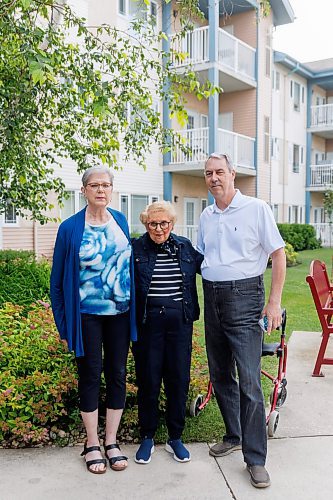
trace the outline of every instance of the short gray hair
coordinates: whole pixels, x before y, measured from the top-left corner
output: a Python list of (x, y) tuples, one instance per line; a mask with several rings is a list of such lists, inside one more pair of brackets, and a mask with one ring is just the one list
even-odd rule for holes
[(167, 201), (161, 200), (163, 201), (157, 201), (150, 204), (146, 206), (146, 208), (141, 212), (140, 216), (140, 220), (144, 225), (146, 224), (148, 219), (151, 214), (161, 212), (167, 212), (173, 224), (176, 222), (176, 211), (173, 205), (168, 201)]
[(209, 155), (205, 163), (204, 168), (205, 170), (206, 168), (206, 166), (209, 160), (213, 158), (220, 159), (224, 159), (229, 170), (231, 173), (234, 169), (235, 170), (231, 157), (227, 154), (226, 153), (222, 153), (214, 152)]
[(109, 167), (96, 165), (89, 168), (85, 171), (82, 177), (82, 184), (85, 188), (87, 186), (88, 182), (90, 176), (96, 173), (101, 174), (108, 174), (108, 175), (110, 179), (110, 183), (113, 185), (114, 176), (113, 172), (108, 168)]

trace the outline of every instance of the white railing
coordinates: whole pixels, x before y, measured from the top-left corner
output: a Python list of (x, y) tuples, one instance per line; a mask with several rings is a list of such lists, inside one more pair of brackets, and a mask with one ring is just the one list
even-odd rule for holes
[(316, 233), (316, 238), (321, 240), (321, 243), (323, 247), (328, 247), (333, 246), (333, 224), (325, 223), (313, 223), (312, 225), (314, 226)]
[(333, 185), (333, 164), (328, 164), (326, 165), (311, 165), (310, 168), (311, 172), (310, 185), (312, 187), (324, 187)]
[(184, 226), (176, 225), (174, 229), (174, 233), (180, 236), (182, 236), (186, 237), (191, 240), (192, 244), (196, 245), (197, 241), (198, 225), (186, 225)]
[(208, 138), (209, 130), (207, 126), (203, 128), (191, 129), (185, 131), (181, 131), (180, 133), (184, 142), (184, 144), (188, 146), (190, 152), (184, 153), (178, 145), (173, 148), (172, 155), (171, 163), (175, 164), (184, 163), (189, 163), (194, 162), (203, 161), (207, 158), (208, 150)]
[[(232, 69), (235, 73), (239, 73), (255, 80), (255, 56), (256, 50), (252, 47), (220, 28), (218, 30), (218, 60), (220, 64)], [(173, 64), (177, 67), (190, 64), (209, 62), (209, 32), (208, 26), (204, 27), (196, 28), (194, 30), (186, 34), (185, 37), (180, 39), (177, 35), (173, 35), (171, 41), (172, 48), (179, 56), (174, 56)]]
[(333, 128), (333, 104), (327, 104), (325, 105), (321, 105), (311, 106), (311, 127), (322, 127)]
[(254, 151), (255, 139), (247, 136), (230, 131), (222, 129), (218, 129), (218, 151), (228, 154), (231, 158), (235, 166), (240, 166), (250, 168), (254, 168)]
[(184, 38), (180, 38), (176, 35), (173, 35), (171, 42), (172, 49), (179, 54), (179, 58), (175, 56), (173, 62), (175, 66), (180, 66), (190, 64), (209, 62), (208, 41), (208, 26), (205, 27), (197, 28), (187, 33)]
[(228, 67), (237, 73), (243, 74), (255, 80), (255, 56), (256, 50), (252, 47), (220, 28), (218, 29), (218, 61), (223, 65)]

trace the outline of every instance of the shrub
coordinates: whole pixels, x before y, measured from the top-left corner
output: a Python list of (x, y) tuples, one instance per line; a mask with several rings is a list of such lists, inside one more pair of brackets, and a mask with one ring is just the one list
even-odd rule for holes
[(296, 251), (299, 251), (309, 249), (315, 249), (320, 248), (321, 245), (319, 240), (317, 239), (314, 227), (308, 224), (277, 224), (279, 230), (282, 237), (284, 241), (290, 243)]
[(6, 303), (0, 310), (0, 441), (5, 441), (6, 445), (33, 445), (49, 441), (49, 427), (56, 422), (68, 425), (78, 419), (77, 406), (77, 385), (76, 366), (74, 362), (73, 355), (67, 352), (67, 347), (60, 339), (56, 331), (51, 312), (48, 305), (33, 305), (28, 314), (24, 316), (24, 310), (22, 306)]
[(296, 265), (299, 263), (300, 263), (298, 259), (298, 255), (295, 251), (292, 245), (288, 243), (286, 243), (285, 248), (286, 259), (287, 267), (291, 267)]
[(33, 252), (26, 251), (6, 250), (0, 252), (0, 306), (7, 302), (28, 306), (39, 299), (49, 301), (49, 288), (50, 266), (48, 262), (44, 260), (37, 262)]
[[(61, 429), (67, 437), (61, 440), (58, 444), (67, 444), (74, 434), (80, 439), (80, 433), (82, 426), (78, 408), (77, 381), (77, 373), (74, 355), (68, 352), (66, 343), (61, 341), (57, 332), (49, 304), (41, 302), (32, 306), (27, 313), (23, 306), (5, 303), (0, 310), (0, 445), (6, 447), (29, 446), (49, 443), (58, 436), (51, 429)], [(126, 408), (122, 418), (119, 438), (125, 440), (131, 440), (139, 435), (138, 431), (137, 392), (134, 359), (130, 351), (127, 368), (127, 393)], [(199, 393), (205, 391), (208, 380), (204, 349), (198, 342), (199, 332), (194, 332), (189, 402)], [(165, 394), (161, 390), (160, 407), (162, 414), (165, 409)], [(105, 413), (103, 401), (103, 385), (101, 395), (101, 424)]]

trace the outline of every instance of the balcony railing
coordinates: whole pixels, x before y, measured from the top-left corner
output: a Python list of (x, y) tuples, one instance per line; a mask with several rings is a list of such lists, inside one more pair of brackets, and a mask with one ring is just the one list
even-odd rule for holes
[(328, 128), (333, 128), (333, 104), (327, 104), (325, 105), (321, 105), (311, 106), (311, 127)]
[(316, 233), (316, 238), (321, 240), (321, 243), (323, 247), (331, 247), (333, 244), (333, 224), (325, 223), (313, 223), (312, 225), (314, 226)]
[(218, 59), (221, 64), (227, 66), (235, 72), (243, 74), (248, 77), (255, 80), (255, 49), (220, 28), (218, 29)]
[(254, 151), (255, 139), (247, 136), (230, 131), (222, 129), (218, 129), (218, 151), (228, 154), (231, 158), (235, 166), (238, 166), (250, 168), (254, 169)]
[(191, 129), (181, 132), (184, 142), (190, 149), (189, 153), (184, 153), (178, 145), (173, 150), (171, 163), (176, 164), (188, 163), (195, 162), (203, 161), (207, 158), (208, 150), (208, 136), (209, 130), (207, 126), (203, 128)]
[(311, 165), (310, 170), (311, 168), (311, 172), (310, 185), (312, 187), (325, 187), (333, 185), (333, 164), (329, 164), (325, 165)]
[[(252, 47), (220, 28), (218, 30), (218, 62), (222, 65), (234, 71), (255, 80), (255, 56), (256, 50)], [(186, 55), (178, 60), (174, 59), (174, 66), (180, 66), (198, 63), (204, 63), (209, 61), (209, 47), (208, 26), (204, 27), (196, 28), (191, 32), (187, 33), (185, 37), (180, 39), (173, 35), (172, 44), (172, 48), (177, 52)]]

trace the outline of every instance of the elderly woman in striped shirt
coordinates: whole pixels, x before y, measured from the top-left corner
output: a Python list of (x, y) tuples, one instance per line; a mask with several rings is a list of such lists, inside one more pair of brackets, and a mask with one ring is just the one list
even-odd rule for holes
[(135, 359), (138, 388), (138, 406), (140, 431), (142, 441), (135, 458), (136, 463), (145, 464), (150, 462), (154, 446), (153, 438), (158, 424), (158, 403), (161, 384), (163, 379), (167, 399), (166, 420), (169, 436), (165, 449), (172, 454), (174, 459), (179, 462), (186, 462), (190, 460), (190, 454), (181, 441), (181, 437), (185, 422), (185, 410), (190, 378), (191, 351), (193, 322), (199, 318), (199, 309), (196, 285), (196, 273), (200, 271), (203, 256), (195, 250), (188, 239), (171, 233), (176, 220), (175, 208), (168, 201), (150, 203), (140, 215), (140, 219), (146, 228), (146, 234), (132, 241), (134, 255), (138, 340), (133, 347)]

